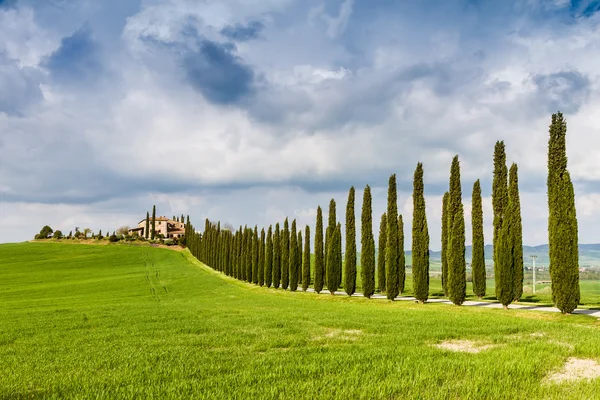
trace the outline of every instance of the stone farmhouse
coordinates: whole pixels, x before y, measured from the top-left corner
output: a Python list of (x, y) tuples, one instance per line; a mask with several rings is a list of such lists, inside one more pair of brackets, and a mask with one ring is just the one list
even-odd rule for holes
[[(155, 234), (164, 236), (162, 238), (179, 238), (185, 235), (185, 224), (163, 216), (155, 217)], [(138, 224), (138, 227), (129, 230), (130, 235), (146, 236), (145, 230), (146, 228), (146, 219), (142, 219)], [(152, 221), (151, 217), (148, 222), (149, 229), (148, 236), (151, 237)]]

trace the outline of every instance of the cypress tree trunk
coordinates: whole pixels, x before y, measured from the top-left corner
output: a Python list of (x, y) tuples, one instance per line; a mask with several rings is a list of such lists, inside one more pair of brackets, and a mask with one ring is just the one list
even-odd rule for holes
[(465, 252), (465, 236), (464, 213), (462, 202), (462, 194), (460, 178), (460, 169), (458, 156), (455, 156), (452, 162), (450, 181), (450, 185), (448, 204), (448, 226), (449, 230), (448, 234), (449, 238), (448, 251), (448, 279), (447, 286), (449, 298), (455, 305), (460, 305), (465, 301), (466, 293), (466, 275)]
[[(494, 271), (495, 281), (500, 272), (498, 269), (499, 262), (499, 258), (502, 257), (506, 259), (506, 255), (499, 255), (500, 247), (505, 250), (505, 247), (499, 246), (500, 236), (506, 209), (508, 205), (508, 173), (506, 165), (506, 161), (505, 146), (503, 141), (497, 141), (495, 145), (494, 154), (494, 166), (492, 191), (493, 217), (493, 224), (494, 228), (493, 233), (493, 251)], [(499, 293), (498, 284), (496, 284), (496, 297), (499, 298)]]
[(290, 242), (290, 236), (288, 218), (286, 218), (284, 222), (284, 227), (282, 232), (280, 241), (281, 243), (281, 286), (284, 290), (288, 288), (289, 284), (289, 278)]
[(264, 228), (261, 231), (259, 246), (258, 251), (258, 284), (263, 287), (264, 283), (265, 261), (265, 233)]
[(258, 279), (259, 264), (258, 266), (259, 258), (259, 238), (257, 226), (255, 226), (252, 237), (252, 282), (258, 285), (259, 277)]
[(296, 291), (298, 286), (298, 279), (297, 274), (298, 268), (297, 264), (298, 256), (298, 248), (296, 226), (296, 222), (295, 218), (292, 222), (291, 227), (289, 250), (289, 285), (290, 291)]
[[(418, 163), (414, 174), (413, 193), (413, 213), (412, 236), (412, 268), (414, 296), (421, 304), (428, 300), (429, 286), (429, 238), (426, 214), (426, 208), (424, 195), (423, 172), (422, 163)], [(398, 250), (403, 252), (403, 248)]]
[(150, 222), (149, 217), (150, 219), (149, 212), (147, 212), (145, 224), (144, 236), (146, 240), (149, 238), (149, 230)]
[(549, 217), (548, 222), (550, 271), (553, 301), (562, 313), (572, 313), (577, 307), (580, 300), (578, 246), (578, 227), (575, 206), (575, 200), (573, 187), (567, 167), (566, 144), (566, 122), (561, 112), (552, 115), (552, 121), (549, 131), (548, 156), (548, 197)]
[(336, 213), (336, 204), (333, 198), (330, 201), (329, 208), (328, 221), (328, 225), (325, 232), (325, 247), (324, 268), (325, 276), (324, 281), (328, 281), (328, 277), (327, 274), (329, 270), (326, 265), (328, 261), (327, 252), (329, 248), (329, 239), (331, 235), (335, 229), (337, 224)]
[(325, 272), (324, 267), (324, 260), (323, 237), (323, 231), (322, 210), (320, 206), (317, 209), (316, 225), (315, 238), (315, 261), (314, 284), (314, 288), (315, 292), (319, 293), (323, 289)]
[(486, 271), (485, 264), (483, 222), (483, 212), (480, 182), (478, 179), (473, 185), (472, 200), (472, 261), (471, 265), (472, 271), (473, 293), (481, 300), (486, 293)]
[(396, 175), (392, 174), (389, 179), (388, 195), (387, 218), (387, 233), (386, 256), (385, 260), (386, 268), (386, 280), (387, 286), (386, 288), (387, 298), (391, 300), (395, 299), (399, 293), (398, 266), (398, 225), (397, 198)]
[(442, 241), (441, 248), (441, 253), (442, 285), (444, 296), (448, 296), (447, 286), (448, 270), (448, 244), (449, 240), (448, 235), (448, 215), (447, 211), (449, 198), (449, 192), (445, 192), (443, 197), (442, 208), (442, 219), (441, 223), (442, 227), (441, 240)]
[(153, 205), (152, 219), (151, 226), (151, 240), (154, 240), (155, 238), (155, 225), (156, 211), (156, 207), (157, 206)]
[(363, 195), (363, 201), (361, 219), (361, 275), (363, 295), (369, 299), (375, 292), (375, 246), (372, 228), (372, 202), (371, 193), (369, 185), (366, 185)]
[(387, 288), (386, 279), (386, 271), (385, 264), (387, 241), (387, 214), (383, 213), (381, 217), (379, 233), (378, 244), (378, 262), (377, 266), (378, 274), (378, 285), (380, 293), (385, 293)]
[(345, 290), (348, 295), (354, 294), (356, 287), (356, 239), (355, 216), (355, 190), (352, 186), (349, 191), (346, 212), (346, 239), (345, 254), (344, 285)]
[(302, 284), (303, 273), (302, 268), (303, 249), (302, 242), (303, 242), (302, 237), (302, 233), (300, 228), (298, 228), (298, 232), (297, 247), (298, 248), (297, 255), (297, 263), (296, 261), (297, 269), (298, 285), (301, 286)]
[(512, 240), (514, 275), (514, 284), (513, 293), (514, 297), (513, 301), (519, 302), (523, 292), (523, 281), (524, 277), (523, 268), (523, 254), (522, 231), (522, 226), (520, 200), (518, 181), (518, 169), (517, 164), (513, 163), (509, 171), (509, 198), (511, 203), (512, 233), (511, 231)]
[(338, 224), (331, 234), (329, 242), (329, 248), (327, 252), (327, 270), (328, 268), (327, 276), (328, 280), (327, 284), (329, 292), (333, 295), (338, 288), (341, 282), (340, 273), (342, 266), (342, 257), (341, 234), (341, 224)]
[(305, 238), (303, 258), (303, 270), (302, 287), (303, 291), (306, 291), (310, 285), (310, 279), (311, 275), (310, 270), (310, 261), (311, 256), (310, 249), (310, 229), (308, 224), (305, 229)]
[(404, 229), (403, 218), (401, 214), (398, 217), (398, 280), (398, 290), (401, 295), (404, 291), (405, 287), (406, 272), (405, 265), (404, 238)]
[(281, 275), (281, 245), (280, 230), (279, 223), (276, 223), (275, 231), (273, 239), (273, 263), (272, 267), (273, 283), (273, 287), (276, 289), (280, 287)]
[(266, 244), (265, 267), (265, 284), (267, 287), (271, 287), (273, 279), (272, 277), (273, 265), (273, 247), (272, 228), (271, 224), (268, 229), (266, 240)]

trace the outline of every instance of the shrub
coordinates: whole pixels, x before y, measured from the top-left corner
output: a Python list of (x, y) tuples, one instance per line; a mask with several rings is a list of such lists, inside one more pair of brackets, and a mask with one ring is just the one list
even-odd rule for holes
[(164, 242), (165, 245), (170, 246), (171, 246), (176, 244), (174, 240), (172, 239), (166, 239)]
[(111, 243), (118, 242), (120, 240), (119, 237), (118, 237), (113, 233), (109, 238), (109, 240)]

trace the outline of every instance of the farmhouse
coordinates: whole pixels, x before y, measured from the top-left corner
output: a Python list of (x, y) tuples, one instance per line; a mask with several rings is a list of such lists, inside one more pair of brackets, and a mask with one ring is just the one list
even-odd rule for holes
[[(155, 235), (160, 235), (164, 238), (178, 238), (184, 236), (185, 231), (185, 227), (184, 223), (162, 216), (155, 218)], [(146, 237), (146, 219), (142, 219), (138, 224), (138, 227), (129, 230), (129, 235), (136, 235)], [(152, 223), (151, 217), (148, 222), (149, 229), (148, 238), (151, 235)]]

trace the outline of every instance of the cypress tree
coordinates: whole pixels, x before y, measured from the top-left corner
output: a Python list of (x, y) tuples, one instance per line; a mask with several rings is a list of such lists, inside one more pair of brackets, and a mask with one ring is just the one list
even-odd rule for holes
[(155, 225), (156, 211), (156, 207), (157, 206), (153, 205), (152, 219), (151, 226), (151, 240), (154, 240), (155, 238)]
[[(329, 247), (328, 241), (331, 235), (335, 229), (337, 224), (336, 211), (336, 204), (333, 198), (330, 201), (329, 208), (328, 221), (328, 225), (325, 232), (325, 253), (328, 251)], [(324, 258), (325, 262), (324, 268), (325, 270), (326, 275), (328, 271), (326, 264), (328, 259), (326, 253)]]
[(271, 224), (268, 229), (266, 241), (265, 269), (265, 274), (264, 272), (265, 280), (265, 284), (267, 287), (271, 287), (273, 279), (272, 277), (273, 267), (273, 247), (272, 228)]
[(350, 295), (354, 294), (356, 287), (356, 239), (355, 216), (355, 190), (353, 186), (349, 190), (346, 212), (346, 239), (345, 254), (344, 283), (344, 287), (347, 294)]
[(448, 235), (449, 239), (448, 248), (448, 278), (447, 287), (449, 299), (456, 305), (460, 305), (465, 301), (466, 293), (466, 275), (465, 252), (465, 238), (464, 211), (462, 203), (462, 194), (460, 178), (460, 168), (458, 156), (455, 156), (452, 162), (450, 180), (450, 185), (448, 204)]
[(273, 238), (273, 262), (272, 266), (273, 286), (276, 289), (280, 287), (281, 275), (281, 245), (280, 230), (279, 223), (276, 223), (275, 232)]
[(258, 284), (263, 287), (264, 284), (265, 261), (265, 233), (264, 228), (262, 228), (260, 238), (258, 249)]
[(504, 209), (504, 215), (502, 219), (502, 226), (500, 231), (497, 251), (498, 264), (496, 269), (497, 273), (495, 278), (496, 290), (496, 295), (499, 302), (506, 308), (514, 300), (514, 275), (515, 269), (514, 260), (513, 221), (514, 223), (513, 202), (509, 195), (508, 202)]
[(381, 217), (379, 233), (378, 246), (378, 262), (377, 266), (378, 274), (378, 284), (380, 293), (385, 293), (387, 288), (386, 281), (386, 274), (385, 263), (387, 239), (387, 216), (384, 212)]
[(286, 217), (283, 230), (281, 233), (280, 243), (281, 241), (281, 259), (280, 263), (281, 269), (281, 285), (282, 289), (286, 290), (289, 285), (289, 264), (290, 256), (290, 236), (288, 218)]
[(375, 292), (375, 245), (372, 228), (372, 203), (371, 193), (369, 185), (366, 185), (363, 195), (363, 201), (361, 217), (361, 275), (363, 295), (369, 299)]
[(253, 273), (252, 264), (252, 251), (253, 247), (252, 242), (253, 242), (252, 237), (252, 229), (247, 227), (246, 226), (245, 233), (245, 255), (246, 277), (246, 281), (250, 283), (252, 282), (252, 271)]
[(237, 280), (243, 280), (245, 267), (244, 261), (243, 254), (244, 231), (242, 230), (242, 226), (240, 226), (238, 232), (237, 255), (236, 254), (237, 260)]
[[(414, 174), (413, 191), (413, 212), (412, 235), (412, 268), (414, 296), (421, 304), (428, 300), (429, 286), (429, 238), (426, 214), (426, 208), (424, 195), (423, 172), (422, 163), (418, 163)], [(403, 248), (398, 250), (402, 252)]]
[(337, 224), (337, 225), (331, 234), (329, 242), (329, 247), (327, 253), (327, 262), (326, 266), (327, 270), (327, 280), (328, 278), (327, 286), (332, 296), (338, 288), (341, 282), (339, 270), (340, 272), (342, 268), (342, 261), (341, 230), (341, 224)]
[(294, 219), (291, 225), (290, 241), (289, 248), (289, 283), (290, 291), (296, 291), (298, 286), (298, 275), (297, 277), (298, 268), (297, 264), (298, 258), (298, 247), (296, 225), (296, 220)]
[(398, 274), (397, 272), (398, 280), (398, 291), (401, 295), (404, 291), (405, 287), (405, 280), (406, 276), (405, 263), (404, 240), (404, 229), (403, 218), (401, 214), (398, 217)]
[(319, 293), (323, 289), (325, 273), (324, 266), (323, 232), (322, 210), (320, 206), (317, 209), (316, 225), (315, 236), (315, 261), (314, 284), (314, 288), (315, 292)]
[(252, 237), (252, 283), (258, 284), (259, 279), (258, 278), (259, 264), (258, 266), (259, 254), (259, 238), (257, 226), (255, 225)]
[(385, 262), (386, 268), (386, 288), (387, 298), (391, 300), (395, 299), (399, 293), (398, 266), (398, 224), (396, 175), (392, 174), (389, 179), (387, 214), (387, 237)]
[(310, 254), (311, 256), (310, 249), (310, 229), (308, 224), (305, 229), (305, 238), (303, 258), (303, 265), (302, 276), (303, 274), (302, 283), (302, 287), (303, 291), (306, 291), (310, 285)]
[(472, 260), (471, 265), (472, 271), (473, 293), (481, 300), (486, 293), (486, 271), (485, 264), (483, 222), (483, 212), (481, 192), (480, 182), (478, 178), (473, 185), (472, 200)]
[(148, 211), (146, 217), (144, 235), (145, 239), (147, 239), (149, 238), (150, 220), (149, 212)]
[[(494, 154), (494, 165), (492, 191), (493, 219), (493, 250), (494, 272), (495, 280), (499, 273), (498, 269), (499, 261), (499, 256), (498, 251), (506, 246), (499, 246), (500, 236), (506, 209), (508, 205), (508, 172), (506, 162), (505, 146), (503, 141), (497, 141), (495, 145)], [(498, 285), (496, 283), (496, 296), (499, 297)]]
[(513, 291), (514, 301), (519, 301), (523, 292), (523, 281), (524, 277), (523, 270), (523, 254), (522, 231), (522, 225), (520, 201), (518, 182), (518, 169), (517, 164), (513, 163), (509, 171), (509, 200), (511, 202), (512, 233), (511, 231), (512, 240), (514, 275), (514, 286)]
[(297, 273), (298, 281), (298, 285), (301, 286), (302, 285), (303, 277), (302, 263), (303, 257), (303, 248), (302, 244), (303, 242), (301, 229), (299, 227), (298, 230), (298, 238), (297, 242), (298, 252), (297, 251), (298, 257), (297, 266), (298, 268)]
[(449, 192), (445, 192), (443, 197), (442, 208), (442, 219), (441, 223), (442, 227), (441, 240), (441, 253), (442, 285), (444, 296), (448, 296), (447, 286), (448, 268), (448, 244), (449, 240), (448, 235), (448, 214), (447, 212), (449, 196)]

